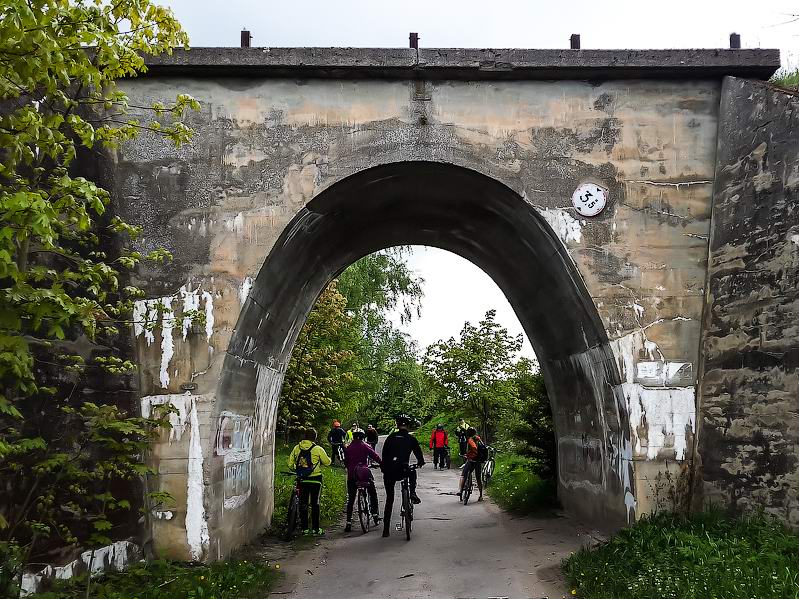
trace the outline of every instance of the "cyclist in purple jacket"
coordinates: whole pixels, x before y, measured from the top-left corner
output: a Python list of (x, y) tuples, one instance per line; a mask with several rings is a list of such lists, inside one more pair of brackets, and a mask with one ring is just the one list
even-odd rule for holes
[(380, 520), (377, 494), (372, 474), (369, 468), (369, 459), (381, 464), (381, 458), (370, 445), (364, 442), (366, 434), (362, 429), (356, 427), (353, 431), (353, 441), (344, 449), (346, 469), (348, 474), (347, 479), (348, 498), (346, 512), (347, 518), (345, 532), (350, 532), (352, 527), (352, 517), (358, 482), (368, 484), (367, 491), (369, 497), (370, 511), (376, 526)]

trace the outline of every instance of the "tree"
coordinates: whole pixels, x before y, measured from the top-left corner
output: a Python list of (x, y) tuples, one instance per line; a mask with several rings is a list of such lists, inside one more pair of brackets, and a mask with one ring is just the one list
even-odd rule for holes
[(514, 400), (515, 390), (512, 379), (515, 357), (522, 344), (522, 335), (512, 337), (506, 329), (496, 322), (496, 310), (489, 310), (477, 326), (466, 322), (458, 339), (452, 338), (445, 342), (441, 341), (429, 347), (425, 357), (427, 367), (431, 375), (443, 389), (449, 407), (461, 408), (471, 417), (479, 420), (481, 430), (487, 441), (493, 435), (501, 408)]
[(286, 374), (279, 407), (279, 422), (287, 436), (291, 430), (309, 427), (339, 408), (340, 404), (335, 389), (351, 381), (353, 376), (350, 370), (354, 355), (350, 348), (354, 344), (357, 333), (352, 322), (352, 318), (345, 313), (346, 298), (337, 291), (337, 284), (334, 280), (325, 290), (317, 301), (299, 335), (292, 353)]
[(520, 453), (537, 459), (538, 466), (537, 473), (544, 478), (553, 478), (556, 472), (557, 452), (557, 444), (550, 403), (543, 376), (536, 363), (523, 357), (516, 365), (512, 380), (517, 392), (513, 409), (506, 412), (503, 418), (508, 435), (521, 444)]
[[(131, 509), (129, 497), (117, 497), (116, 491), (147, 472), (140, 459), (152, 431), (163, 423), (163, 417), (137, 418), (114, 404), (92, 400), (81, 392), (87, 378), (105, 377), (119, 385), (134, 365), (113, 348), (123, 344), (133, 301), (143, 293), (123, 282), (127, 272), (144, 259), (163, 260), (169, 256), (159, 250), (145, 257), (126, 248), (122, 236), (134, 237), (139, 232), (109, 213), (110, 194), (76, 172), (78, 155), (99, 152), (147, 131), (179, 144), (189, 140), (190, 131), (181, 120), (186, 110), (199, 107), (192, 97), (180, 94), (172, 105), (130, 106), (126, 95), (115, 86), (115, 80), (145, 71), (142, 53), (158, 54), (187, 43), (187, 37), (169, 10), (143, 0), (5, 0), (0, 12), (0, 361), (0, 536), (24, 549), (23, 561), (56, 545), (101, 544), (109, 542), (114, 523), (109, 513)], [(152, 117), (145, 121), (127, 116), (129, 108)]]
[[(324, 425), (333, 417), (386, 424), (394, 418), (400, 404), (425, 392), (428, 380), (419, 366), (415, 347), (407, 335), (399, 331), (388, 315), (398, 310), (403, 321), (419, 313), (422, 295), (422, 280), (411, 272), (405, 258), (408, 248), (398, 247), (371, 254), (355, 262), (332, 283), (317, 301), (293, 349), (281, 398), (281, 425), (295, 427), (310, 424)], [(330, 303), (330, 290), (345, 302), (338, 301), (334, 311)], [(324, 331), (335, 327), (336, 335), (328, 335)]]

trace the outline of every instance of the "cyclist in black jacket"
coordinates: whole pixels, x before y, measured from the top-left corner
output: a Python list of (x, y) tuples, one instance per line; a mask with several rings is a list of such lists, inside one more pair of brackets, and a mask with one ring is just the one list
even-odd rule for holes
[(417, 480), (416, 471), (407, 469), (411, 453), (416, 457), (417, 467), (422, 467), (425, 462), (421, 447), (417, 439), (409, 433), (408, 429), (411, 419), (405, 415), (396, 417), (398, 431), (391, 433), (385, 441), (382, 452), (382, 467), (386, 497), (385, 501), (383, 537), (388, 537), (390, 533), (390, 522), (394, 498), (395, 483), (408, 475), (412, 503), (417, 504), (422, 503), (416, 492), (416, 486)]
[(331, 444), (331, 450), (332, 463), (335, 464), (339, 458), (339, 454), (338, 449), (339, 447), (343, 448), (346, 435), (346, 431), (340, 426), (340, 422), (337, 420), (333, 420), (333, 427), (328, 434), (327, 438), (329, 443)]

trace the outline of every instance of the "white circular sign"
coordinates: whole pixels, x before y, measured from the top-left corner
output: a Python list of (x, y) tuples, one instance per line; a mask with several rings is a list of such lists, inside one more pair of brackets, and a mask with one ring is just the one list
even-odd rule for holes
[(597, 215), (606, 207), (608, 192), (605, 188), (593, 183), (582, 183), (574, 192), (572, 198), (572, 203), (578, 214), (585, 217), (592, 217)]

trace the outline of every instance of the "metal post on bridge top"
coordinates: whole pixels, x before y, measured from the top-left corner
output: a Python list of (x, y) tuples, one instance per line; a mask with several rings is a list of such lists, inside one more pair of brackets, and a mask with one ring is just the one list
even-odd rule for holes
[(417, 49), (418, 51), (419, 34), (415, 32), (411, 32), (409, 35), (409, 47), (413, 49)]
[(252, 38), (250, 30), (243, 29), (241, 32), (241, 48), (247, 48), (251, 47), (251, 40)]
[(570, 49), (574, 50), (576, 49), (580, 49), (580, 34), (572, 34), (570, 37)]
[(734, 33), (730, 33), (729, 44), (730, 49), (741, 49), (741, 38), (740, 34)]

